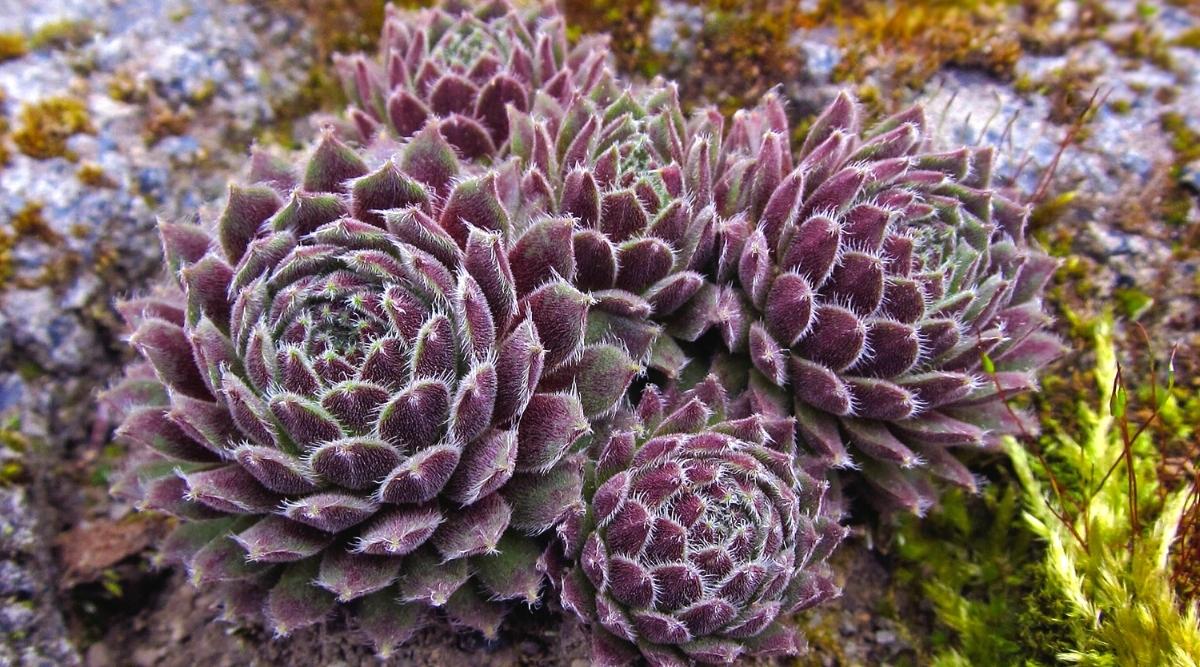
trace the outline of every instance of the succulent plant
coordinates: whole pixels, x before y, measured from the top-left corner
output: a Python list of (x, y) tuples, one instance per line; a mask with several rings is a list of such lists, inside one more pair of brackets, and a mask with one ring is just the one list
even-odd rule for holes
[(566, 106), (548, 105), (534, 113), (513, 112), (510, 116), (511, 137), (505, 151), (524, 168), (526, 200), (543, 202), (542, 207), (574, 222), (574, 227), (558, 232), (559, 243), (571, 245), (574, 254), (572, 280), (583, 290), (602, 295), (615, 289), (634, 297), (629, 306), (655, 325), (627, 337), (634, 358), (648, 349), (652, 366), (674, 378), (688, 361), (672, 336), (660, 336), (662, 327), (675, 327), (682, 306), (713, 287), (697, 269), (710, 263), (714, 247), (716, 217), (712, 194), (718, 144), (712, 137), (721, 135), (721, 116), (703, 110), (685, 122), (674, 86), (659, 82), (644, 88), (619, 90), (597, 87), (591, 97), (576, 96)]
[(507, 141), (509, 130), (508, 106), (520, 112), (531, 110), (540, 95), (565, 105), (578, 91), (587, 91), (607, 75), (608, 52), (601, 37), (587, 36), (569, 47), (563, 20), (552, 3), (537, 2), (519, 11), (503, 0), (481, 3), (443, 2), (439, 7), (417, 10), (401, 10), (388, 5), (377, 59), (360, 54), (335, 57), (335, 64), (351, 102), (348, 115), (363, 142), (382, 132), (401, 138), (410, 137), (432, 120), (466, 159), (491, 157)]
[(510, 215), (522, 199), (511, 171), (491, 171), (460, 162), (433, 122), (402, 145), (356, 151), (325, 130), (297, 178), (281, 161), (256, 153), (247, 186), (234, 186), (216, 224), (166, 223), (160, 229), (174, 285), (121, 306), (134, 332), (130, 341), (145, 359), (111, 395), (128, 412), (119, 434), (142, 452), (123, 486), (142, 506), (179, 517), (179, 526), (161, 547), (165, 561), (185, 563), (194, 583), (225, 588), (227, 613), (261, 609), (277, 635), (322, 620), (342, 604), (383, 654), (410, 636), (431, 607), (442, 607), (452, 621), (494, 635), (508, 600), (537, 601), (542, 577), (534, 567), (541, 548), (531, 537), (546, 533), (579, 498), (582, 460), (569, 451), (593, 418), (611, 413), (640, 367), (628, 357), (611, 311), (630, 324), (639, 321), (617, 291), (596, 295), (579, 290), (554, 263), (531, 255), (523, 227), (536, 229), (543, 219)]
[[(460, 155), (502, 164), (518, 171), (520, 196), (511, 200), (524, 216), (546, 216), (519, 241), (531, 276), (541, 276), (550, 269), (611, 306), (610, 330), (621, 330), (625, 351), (640, 363), (650, 363), (673, 377), (687, 360), (672, 338), (660, 336), (662, 325), (675, 322), (678, 308), (702, 290), (712, 291), (696, 268), (709, 264), (714, 238), (713, 184), (723, 120), (715, 111), (702, 110), (687, 121), (681, 111), (676, 87), (659, 79), (641, 88), (624, 86), (610, 73), (608, 52), (598, 40), (585, 37), (568, 51), (560, 18), (551, 4), (522, 14), (499, 2), (471, 12), (451, 5), (413, 12), (390, 11), (377, 61), (360, 55), (340, 60), (343, 81), (355, 102), (348, 112), (358, 129), (348, 133), (364, 143), (408, 135), (419, 122), (434, 124)], [(463, 127), (476, 127), (473, 137), (488, 129), (492, 141), (461, 141)], [(413, 121), (385, 113), (389, 108), (418, 109)], [(624, 319), (614, 301), (637, 316), (635, 323)], [(502, 100), (483, 93), (501, 88), (508, 92)]]
[(745, 386), (760, 405), (769, 403), (796, 416), (800, 440), (834, 466), (856, 468), (875, 489), (870, 495), (884, 506), (921, 513), (937, 498), (933, 477), (973, 490), (978, 482), (953, 452), (994, 446), (1001, 434), (1037, 430), (1032, 418), (1006, 404), (1004, 398), (1035, 387), (1035, 373), (1061, 353), (1061, 343), (1044, 330), (1048, 320), (1039, 297), (1057, 262), (1023, 240), (1027, 209), (989, 188), (992, 149), (967, 148), (931, 153), (921, 108), (909, 109), (863, 132), (855, 102), (843, 93), (813, 124), (795, 161), (788, 146), (789, 128), (780, 100), (771, 93), (757, 109), (737, 113), (722, 148), (721, 169), (714, 196), (720, 219), (713, 262), (708, 268), (717, 293), (685, 307), (690, 329), (675, 327), (671, 332), (692, 341), (710, 327), (718, 331), (731, 357), (718, 364), (731, 391)]
[(652, 385), (647, 386), (635, 410), (610, 430), (589, 466), (584, 505), (559, 527), (564, 553), (572, 564), (560, 577), (561, 603), (590, 625), (595, 663), (607, 665), (632, 665), (640, 657), (652, 665), (732, 662), (742, 656), (794, 655), (804, 649), (804, 640), (783, 617), (839, 594), (826, 559), (845, 534), (824, 499), (827, 484), (801, 471), (794, 441), (794, 419), (756, 414), (735, 418), (734, 414), (749, 409), (745, 400), (729, 404), (719, 381), (711, 375), (689, 391), (668, 390), (665, 394)]

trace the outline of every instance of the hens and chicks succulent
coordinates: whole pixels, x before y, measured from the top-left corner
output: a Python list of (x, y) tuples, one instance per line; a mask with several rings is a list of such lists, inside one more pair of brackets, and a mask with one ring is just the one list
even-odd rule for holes
[(179, 521), (160, 549), (164, 561), (185, 565), (194, 583), (221, 587), (228, 617), (259, 616), (280, 636), (343, 611), (383, 656), (411, 637), (437, 608), (453, 623), (495, 636), (508, 606), (552, 595), (590, 627), (598, 663), (725, 663), (743, 655), (795, 654), (804, 644), (785, 616), (838, 594), (826, 560), (844, 534), (828, 479), (886, 507), (922, 512), (935, 498), (934, 478), (973, 489), (975, 479), (953, 452), (989, 447), (999, 434), (1032, 427), (1003, 398), (1033, 386), (1034, 372), (1057, 354), (1038, 296), (1055, 263), (1023, 241), (1024, 209), (989, 189), (988, 149), (929, 152), (920, 109), (910, 110), (864, 132), (853, 101), (843, 95), (817, 120), (794, 155), (785, 110), (774, 94), (726, 123), (711, 109), (684, 116), (674, 87), (660, 80), (636, 87), (613, 76), (604, 42), (588, 37), (571, 46), (553, 9), (517, 10), (497, 3), (389, 13), (379, 54), (337, 60), (353, 104), (301, 160), (256, 152), (218, 219), (161, 225), (170, 283), (120, 305), (142, 358), (109, 396), (127, 415), (118, 435), (137, 447), (120, 491)]

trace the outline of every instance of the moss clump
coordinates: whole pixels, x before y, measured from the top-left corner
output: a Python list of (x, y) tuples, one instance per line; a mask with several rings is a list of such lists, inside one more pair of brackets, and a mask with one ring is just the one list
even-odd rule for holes
[(68, 150), (66, 143), (69, 138), (77, 134), (94, 132), (90, 122), (87, 108), (81, 100), (68, 97), (54, 97), (23, 106), (19, 115), (19, 125), (12, 135), (13, 142), (22, 153), (38, 159), (61, 157), (74, 160), (75, 156)]
[(1024, 491), (1026, 525), (1047, 545), (1043, 565), (1049, 592), (1065, 604), (1060, 617), (1074, 625), (1073, 645), (1057, 657), (1064, 662), (1098, 665), (1189, 665), (1200, 652), (1200, 627), (1195, 608), (1180, 605), (1171, 585), (1168, 556), (1189, 494), (1188, 489), (1170, 490), (1159, 484), (1158, 471), (1163, 443), (1156, 440), (1146, 420), (1154, 420), (1174, 388), (1170, 375), (1166, 387), (1148, 393), (1158, 401), (1140, 406), (1135, 389), (1127, 386), (1118, 366), (1111, 315), (1093, 321), (1094, 381), (1098, 399), (1077, 400), (1074, 413), (1064, 413), (1061, 419), (1044, 419), (1047, 433), (1038, 441), (1036, 458), (1030, 448), (1007, 439), (1005, 446)]
[(29, 441), (20, 431), (20, 422), (18, 418), (10, 417), (0, 427), (0, 450), (6, 458), (0, 459), (0, 486), (7, 486), (27, 479), (26, 470), (22, 462), (22, 456), (29, 448)]
[[(65, 239), (48, 224), (43, 214), (43, 205), (37, 202), (29, 202), (14, 214), (8, 224), (0, 227), (0, 290), (10, 283), (26, 289), (50, 285), (61, 285), (78, 269), (82, 261), (79, 253), (61, 248)], [(58, 250), (46, 263), (37, 276), (17, 276), (13, 250), (21, 242), (32, 242), (41, 243)]]
[(108, 94), (112, 99), (126, 103), (135, 103), (146, 99), (145, 91), (140, 88), (135, 78), (126, 70), (122, 69), (116, 72), (110, 79), (108, 83)]
[(698, 3), (703, 11), (703, 20), (698, 31), (685, 24), (679, 26), (681, 38), (693, 44), (688, 60), (654, 50), (650, 37), (650, 25), (661, 8), (656, 0), (567, 0), (562, 4), (572, 34), (603, 32), (611, 36), (619, 68), (649, 77), (661, 74), (677, 82), (686, 103), (706, 102), (715, 104), (726, 113), (752, 105), (761, 95), (778, 82), (798, 79), (804, 60), (789, 40), (792, 31), (804, 21), (804, 14), (796, 3), (781, 3), (770, 0), (706, 0)]
[(841, 80), (861, 80), (864, 75), (878, 71), (890, 79), (896, 91), (922, 88), (933, 73), (948, 65), (984, 70), (1002, 78), (1011, 78), (1022, 51), (1020, 36), (1013, 21), (1008, 20), (1006, 3), (982, 0), (956, 3), (931, 0), (903, 3), (872, 1), (859, 3), (824, 2), (822, 19), (842, 27), (842, 45), (848, 52), (836, 71)]
[(112, 179), (107, 176), (100, 165), (92, 162), (86, 162), (80, 166), (76, 173), (78, 180), (85, 185), (97, 188), (114, 186)]
[(14, 272), (14, 262), (13, 251), (15, 244), (15, 236), (8, 230), (0, 227), (0, 291), (4, 288), (12, 277)]
[(27, 41), (24, 36), (19, 33), (9, 33), (0, 33), (0, 63), (21, 57), (25, 55), (29, 49)]
[(145, 127), (145, 140), (148, 145), (153, 145), (165, 137), (183, 135), (187, 130), (193, 119), (193, 114), (189, 109), (185, 108), (177, 110), (171, 108), (166, 102), (156, 102), (151, 103)]
[(47, 224), (43, 215), (43, 205), (36, 202), (29, 202), (13, 218), (11, 224), (13, 230), (18, 238), (26, 238), (39, 240), (51, 244), (61, 241), (61, 237)]
[(65, 19), (45, 24), (31, 35), (29, 39), (29, 45), (33, 50), (58, 49), (81, 45), (87, 42), (96, 32), (91, 22), (84, 20)]
[(882, 89), (867, 109), (882, 114), (926, 85), (932, 73), (947, 65), (979, 69), (1010, 79), (1029, 38), (1054, 19), (1054, 3), (1049, 0), (962, 0), (915, 0), (901, 3), (888, 0), (820, 0), (814, 3), (780, 2), (773, 0), (693, 0), (703, 13), (699, 30), (680, 24), (681, 37), (695, 46), (687, 61), (670, 53), (660, 53), (651, 47), (650, 29), (663, 4), (655, 0), (564, 0), (563, 8), (573, 32), (604, 32), (611, 35), (619, 68), (647, 75), (663, 74), (678, 82), (684, 101), (716, 103), (724, 112), (750, 105), (773, 84), (795, 80), (803, 74), (805, 56), (794, 37), (797, 31), (835, 29), (844, 54), (833, 74), (840, 82), (879, 80)]
[[(270, 5), (302, 16), (312, 29), (315, 40), (313, 60), (307, 76), (295, 93), (273, 105), (275, 122), (261, 133), (259, 141), (284, 144), (294, 148), (293, 123), (317, 111), (339, 109), (345, 105), (346, 99), (340, 83), (330, 66), (332, 53), (361, 51), (375, 48), (376, 40), (382, 31), (385, 1), (380, 0), (269, 0)], [(405, 9), (431, 5), (433, 0), (393, 0), (392, 4)]]
[(903, 565), (895, 572), (898, 584), (916, 588), (918, 593), (933, 605), (936, 623), (926, 648), (931, 663), (949, 665), (961, 664), (982, 665), (1054, 664), (1055, 653), (1071, 645), (1070, 627), (1057, 616), (1060, 605), (1043, 594), (1046, 583), (1040, 566), (1042, 549), (1022, 520), (1019, 489), (1007, 478), (988, 486), (978, 498), (956, 491), (945, 496), (939, 509), (923, 519), (906, 516), (893, 539), (892, 550)]
[(1170, 138), (1170, 144), (1175, 156), (1175, 160), (1170, 173), (1175, 182), (1174, 188), (1167, 194), (1162, 204), (1162, 217), (1168, 224), (1180, 227), (1187, 224), (1192, 205), (1192, 199), (1179, 182), (1185, 168), (1191, 163), (1200, 159), (1200, 133), (1189, 126), (1185, 117), (1177, 112), (1167, 112), (1160, 117), (1160, 125)]
[(1176, 37), (1172, 44), (1176, 46), (1193, 49), (1200, 50), (1200, 27), (1196, 27), (1188, 30)]
[(1192, 129), (1183, 115), (1176, 112), (1167, 112), (1160, 119), (1162, 128), (1171, 138), (1171, 147), (1181, 162), (1189, 162), (1196, 159), (1200, 159), (1200, 132)]
[(0, 168), (8, 164), (10, 157), (7, 136), (10, 128), (6, 112), (5, 95), (3, 89), (0, 89)]
[[(1045, 397), (1040, 403), (1045, 434), (1035, 443), (1019, 444), (1009, 438), (1005, 446), (1011, 466), (990, 471), (992, 481), (978, 498), (949, 493), (939, 508), (923, 520), (908, 518), (901, 524), (890, 547), (901, 563), (896, 580), (914, 585), (933, 606), (935, 624), (924, 663), (944, 667), (1073, 663), (1093, 665), (1195, 665), (1186, 658), (1200, 651), (1196, 614), (1173, 597), (1167, 554), (1189, 492), (1159, 484), (1156, 470), (1163, 444), (1154, 428), (1139, 430), (1140, 425), (1156, 419), (1179, 436), (1191, 437), (1200, 408), (1200, 397), (1192, 390), (1183, 401), (1169, 379), (1166, 386), (1129, 388), (1119, 379), (1112, 318), (1106, 315), (1083, 323), (1094, 368), (1076, 364), (1069, 374), (1046, 376)], [(1177, 564), (1188, 560), (1189, 553), (1176, 553)]]
[(1143, 291), (1136, 288), (1131, 287), (1127, 288), (1119, 288), (1114, 291), (1113, 297), (1119, 309), (1120, 314), (1132, 322), (1138, 319), (1154, 304), (1154, 299)]

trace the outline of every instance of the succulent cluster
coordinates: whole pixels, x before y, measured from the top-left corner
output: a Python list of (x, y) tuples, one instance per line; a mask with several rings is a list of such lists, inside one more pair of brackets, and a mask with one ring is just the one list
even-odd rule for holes
[(825, 559), (842, 539), (844, 530), (823, 504), (826, 485), (797, 469), (793, 419), (753, 414), (735, 418), (733, 411), (747, 412), (746, 400), (729, 404), (718, 378), (711, 376), (686, 392), (647, 385), (635, 410), (606, 434), (588, 468), (587, 495), (578, 512), (559, 527), (566, 557), (575, 564), (561, 576), (562, 604), (593, 625), (593, 659), (600, 665), (629, 665), (641, 657), (658, 666), (698, 662), (723, 665), (744, 656), (794, 655), (803, 649), (803, 640), (781, 616), (819, 603), (839, 593)]
[[(165, 561), (184, 564), (196, 583), (221, 587), (228, 616), (261, 614), (280, 636), (343, 611), (385, 656), (439, 609), (453, 622), (493, 637), (512, 602), (537, 603), (549, 587), (592, 629), (596, 661), (672, 665), (798, 652), (804, 644), (783, 617), (838, 593), (825, 560), (843, 536), (826, 478), (830, 468), (858, 468), (881, 503), (921, 512), (934, 498), (930, 474), (972, 488), (975, 479), (949, 450), (982, 445), (1025, 424), (1001, 399), (1033, 385), (1033, 373), (1059, 351), (1046, 333), (1038, 294), (1055, 263), (1023, 242), (1024, 209), (988, 190), (989, 151), (928, 152), (919, 110), (907, 112), (863, 133), (852, 100), (839, 96), (793, 157), (788, 120), (777, 96), (735, 116), (729, 128), (712, 109), (684, 116), (674, 85), (659, 80), (633, 87), (614, 76), (603, 40), (585, 37), (570, 47), (561, 17), (548, 6), (516, 11), (502, 1), (437, 9), (388, 12), (379, 57), (345, 56), (336, 61), (352, 101), (347, 120), (329, 125), (298, 166), (256, 150), (245, 185), (234, 185), (218, 220), (161, 225), (171, 283), (120, 306), (142, 358), (110, 396), (126, 413), (118, 435), (138, 448), (120, 488), (143, 507), (175, 516), (179, 524), (160, 549)], [(662, 388), (638, 380), (648, 367), (664, 380)]]
[(279, 635), (325, 618), (335, 605), (361, 600), (362, 626), (383, 649), (409, 632), (388, 622), (420, 616), (406, 605), (444, 607), (452, 619), (492, 635), (504, 609), (488, 600), (538, 600), (541, 576), (534, 568), (539, 549), (528, 537), (547, 532), (580, 491), (580, 461), (568, 451), (590, 428), (587, 416), (610, 412), (638, 369), (618, 345), (586, 341), (606, 338), (605, 305), (556, 275), (524, 281), (523, 244), (511, 240), (494, 173), (463, 177), (450, 147), (432, 127), (376, 166), (326, 132), (311, 154), (299, 181), (279, 164), (257, 155), (248, 186), (235, 186), (213, 233), (196, 224), (163, 224), (161, 236), (179, 284), (161, 294), (122, 305), (134, 331), (131, 342), (148, 361), (161, 388), (146, 392), (145, 372), (134, 378), (141, 393), (120, 434), (155, 453), (131, 471), (130, 487), (146, 507), (188, 519), (168, 541), (166, 552), (186, 565), (196, 582), (228, 582), (239, 597), (260, 586), (269, 622)]
[(951, 451), (993, 447), (1002, 435), (1036, 431), (1035, 422), (1004, 400), (1035, 386), (1036, 372), (1060, 354), (1063, 346), (1048, 332), (1040, 293), (1058, 263), (1023, 240), (1027, 209), (990, 189), (991, 148), (929, 152), (922, 110), (911, 108), (864, 132), (853, 100), (842, 93), (813, 124), (795, 160), (788, 146), (789, 129), (779, 99), (770, 94), (757, 109), (739, 112), (722, 147), (722, 169), (715, 195), (720, 222), (710, 275), (721, 297), (687, 305), (695, 333), (714, 328), (732, 356), (722, 363), (730, 389), (746, 386), (765, 404), (795, 414), (802, 442), (834, 467), (858, 469), (873, 488), (867, 495), (880, 506), (922, 513), (938, 496), (932, 477), (975, 491), (976, 479)]

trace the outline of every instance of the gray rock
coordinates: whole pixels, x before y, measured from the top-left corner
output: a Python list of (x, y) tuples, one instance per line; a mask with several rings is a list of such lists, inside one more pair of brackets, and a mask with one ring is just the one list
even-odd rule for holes
[[(52, 541), (60, 506), (78, 502), (78, 490), (64, 485), (63, 466), (72, 447), (103, 445), (107, 427), (95, 404), (95, 394), (116, 376), (128, 355), (112, 304), (115, 297), (145, 290), (162, 272), (155, 220), (211, 212), (234, 170), (240, 168), (256, 131), (272, 121), (306, 76), (314, 51), (299, 19), (235, 0), (56, 0), (0, 0), (0, 32), (31, 33), (57, 21), (87, 21), (93, 36), (82, 45), (41, 49), (0, 64), (0, 86), (10, 127), (19, 129), (22, 108), (53, 97), (73, 99), (86, 108), (90, 130), (67, 139), (68, 156), (39, 159), (15, 152), (0, 170), (0, 220), (40, 207), (41, 234), (20, 240), (12, 250), (14, 277), (0, 285), (0, 427), (16, 418), (30, 451), (0, 451), (0, 462), (22, 460), (30, 480), (0, 488), (0, 665), (71, 665), (81, 662), (67, 637), (56, 592)], [(102, 174), (100, 183), (79, 176), (83, 164)], [(161, 130), (166, 119), (183, 119), (178, 132)]]

